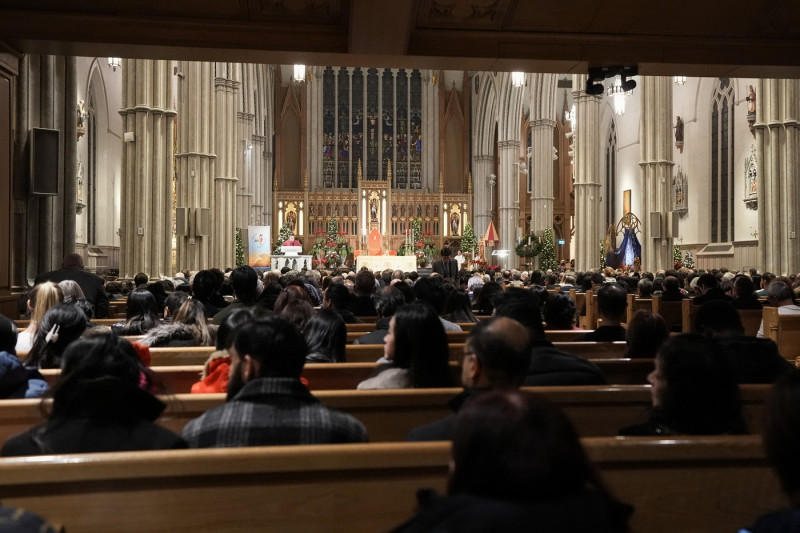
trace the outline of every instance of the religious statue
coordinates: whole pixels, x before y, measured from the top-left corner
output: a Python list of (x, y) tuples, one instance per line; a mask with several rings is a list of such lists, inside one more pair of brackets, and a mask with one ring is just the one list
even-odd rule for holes
[(453, 236), (457, 236), (458, 234), (459, 220), (458, 214), (454, 213), (453, 213), (450, 220), (451, 226), (451, 235)]
[(376, 222), (378, 221), (377, 216), (377, 200), (373, 198), (370, 202), (370, 217), (371, 222)]
[(676, 123), (674, 127), (675, 131), (676, 149), (677, 147), (682, 154), (684, 142), (684, 125), (683, 121), (680, 116), (676, 116)]
[(286, 217), (286, 221), (288, 225), (291, 232), (294, 232), (296, 221), (296, 217), (295, 212), (291, 211), (287, 213)]
[(754, 89), (752, 85), (748, 85), (748, 96), (745, 98), (748, 103), (747, 121), (752, 135), (755, 136), (755, 128), (754, 128), (756, 117), (756, 94)]

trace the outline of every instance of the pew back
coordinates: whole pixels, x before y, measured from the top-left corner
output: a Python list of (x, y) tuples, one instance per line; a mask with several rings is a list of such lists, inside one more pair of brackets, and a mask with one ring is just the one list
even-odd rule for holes
[[(448, 442), (265, 447), (232, 449), (131, 452), (44, 457), (34, 462), (21, 458), (0, 459), (0, 499), (7, 505), (26, 508), (64, 525), (69, 533), (164, 531), (190, 533), (207, 530), (244, 531), (265, 530), (289, 533), (385, 532), (414, 514), (416, 489), (424, 487), (445, 491), (449, 453)], [(614, 495), (637, 509), (631, 521), (632, 531), (656, 533), (682, 531), (727, 532), (752, 523), (759, 515), (784, 504), (776, 478), (767, 465), (759, 438), (750, 436), (720, 436), (662, 440), (649, 438), (628, 439), (602, 438), (583, 439), (584, 448)]]

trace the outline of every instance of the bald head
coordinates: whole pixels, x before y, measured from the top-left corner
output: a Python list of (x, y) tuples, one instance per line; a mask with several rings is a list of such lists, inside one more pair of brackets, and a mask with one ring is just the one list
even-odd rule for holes
[(515, 320), (505, 317), (497, 317), (492, 319), (481, 321), (471, 330), (466, 342), (462, 378), (465, 387), (484, 387), (519, 386), (527, 370), (530, 357), (530, 337), (527, 329)]

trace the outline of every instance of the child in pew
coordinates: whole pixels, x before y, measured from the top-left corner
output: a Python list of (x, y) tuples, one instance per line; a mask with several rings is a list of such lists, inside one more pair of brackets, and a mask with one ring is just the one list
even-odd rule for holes
[(395, 529), (392, 533), (409, 533), (437, 531), (452, 533), (487, 531), (557, 531), (563, 533), (606, 533), (627, 531), (632, 508), (618, 501), (611, 495), (590, 463), (571, 423), (560, 410), (536, 395), (505, 389), (486, 393), (466, 404), (456, 418), (447, 496), (442, 497), (429, 490), (418, 491), (419, 507), (417, 514), (407, 522)]
[(62, 355), (69, 346), (83, 334), (87, 327), (87, 317), (81, 309), (72, 304), (62, 303), (52, 307), (45, 313), (35, 335), (32, 347), (22, 363), (27, 367), (44, 368), (60, 368), (62, 361)]
[(52, 406), (43, 408), (49, 411), (45, 422), (10, 438), (3, 444), (0, 455), (9, 456), (182, 448), (187, 446), (178, 435), (154, 423), (166, 407), (164, 403), (147, 391), (151, 384), (146, 370), (130, 343), (111, 334), (76, 341), (69, 346), (63, 354), (62, 372), (57, 383), (51, 391)]
[(621, 428), (619, 436), (641, 436), (746, 434), (747, 430), (742, 414), (742, 406), (739, 388), (730, 365), (711, 340), (692, 334), (683, 334), (668, 339), (662, 346), (655, 361), (655, 370), (647, 376), (651, 387), (652, 407), (647, 422)]
[(769, 462), (775, 470), (790, 504), (789, 508), (771, 513), (762, 517), (749, 529), (743, 529), (739, 533), (797, 533), (800, 529), (800, 456), (798, 452), (800, 448), (800, 370), (794, 369), (777, 381), (767, 397), (764, 408), (764, 427), (763, 440)]

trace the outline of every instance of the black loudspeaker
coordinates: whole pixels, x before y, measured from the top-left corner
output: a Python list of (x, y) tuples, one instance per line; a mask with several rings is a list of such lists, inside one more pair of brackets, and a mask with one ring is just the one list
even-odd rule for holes
[(194, 236), (209, 236), (211, 231), (210, 223), (211, 225), (210, 214), (210, 208), (197, 208), (195, 211), (196, 220), (195, 221), (195, 229)]
[(47, 195), (54, 196), (59, 194), (60, 131), (56, 130), (40, 128), (31, 128), (30, 133), (30, 194), (35, 195)]
[(189, 208), (183, 207), (176, 207), (176, 220), (175, 235), (184, 237), (189, 235)]

